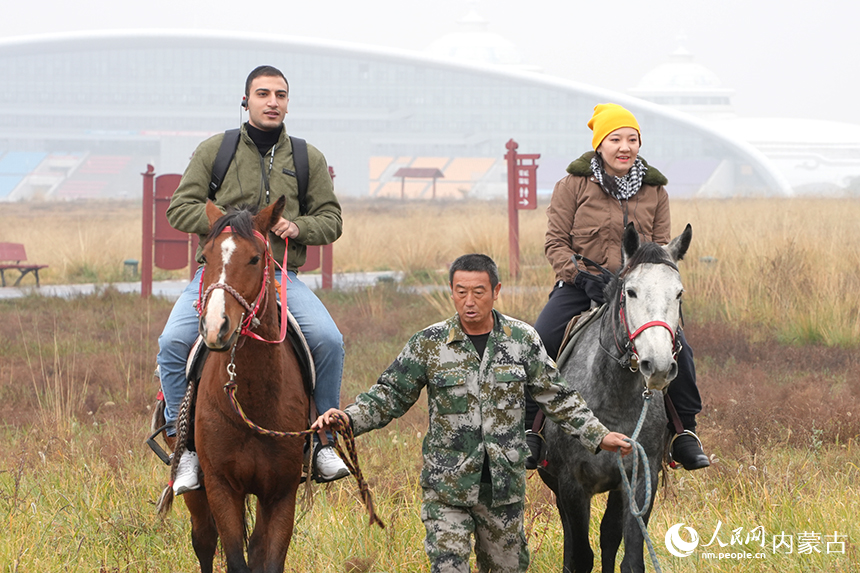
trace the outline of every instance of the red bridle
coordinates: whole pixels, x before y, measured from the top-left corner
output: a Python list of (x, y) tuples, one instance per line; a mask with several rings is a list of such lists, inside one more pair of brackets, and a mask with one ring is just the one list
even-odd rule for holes
[(638, 353), (635, 347), (635, 338), (647, 329), (655, 326), (665, 328), (670, 334), (673, 350), (673, 358), (677, 359), (678, 351), (675, 332), (669, 324), (664, 321), (657, 320), (646, 322), (631, 333), (625, 315), (625, 309), (624, 290), (622, 286), (620, 290), (619, 301), (619, 318), (625, 328), (629, 342), (629, 351), (631, 354), (630, 367), (634, 372), (638, 367)]
[[(279, 265), (271, 255), (269, 240), (259, 232), (255, 230), (254, 235), (263, 242), (265, 254), (264, 275), (260, 291), (257, 296), (253, 307), (232, 287), (225, 283), (213, 283), (203, 293), (203, 286), (205, 274), (205, 264), (200, 280), (198, 300), (196, 304), (198, 313), (202, 314), (208, 302), (209, 296), (213, 290), (218, 289), (224, 290), (233, 296), (247, 311), (247, 315), (243, 320), (239, 334), (247, 336), (263, 342), (278, 344), (285, 340), (288, 322), (286, 318), (287, 306), (287, 293), (285, 267), (287, 258), (288, 239), (285, 238), (285, 248), (283, 265)], [(282, 279), (280, 285), (280, 295), (282, 310), (281, 314), (280, 335), (278, 340), (266, 340), (250, 330), (259, 324), (258, 314), (264, 303), (270, 276), (269, 261), (280, 267), (282, 272)], [(224, 227), (223, 233), (232, 232), (232, 227)]]

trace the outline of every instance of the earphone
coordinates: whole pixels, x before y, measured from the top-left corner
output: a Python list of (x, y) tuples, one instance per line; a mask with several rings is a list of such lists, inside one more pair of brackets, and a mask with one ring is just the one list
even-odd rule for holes
[(242, 124), (243, 116), (242, 110), (247, 111), (248, 109), (248, 103), (247, 98), (243, 96), (240, 106), (239, 124), (241, 125)]

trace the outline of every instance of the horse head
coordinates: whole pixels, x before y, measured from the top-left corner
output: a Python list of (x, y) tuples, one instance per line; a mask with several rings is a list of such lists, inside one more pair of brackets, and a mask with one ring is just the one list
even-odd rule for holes
[(622, 241), (624, 262), (615, 294), (620, 325), (618, 330), (626, 336), (631, 357), (631, 368), (638, 367), (649, 390), (661, 391), (676, 377), (678, 371), (676, 334), (681, 318), (681, 299), (684, 290), (676, 263), (683, 258), (690, 244), (692, 233), (691, 225), (687, 225), (683, 233), (662, 247), (654, 243), (640, 243), (639, 235), (632, 223), (626, 227)]
[(198, 307), (200, 313), (199, 330), (204, 342), (211, 350), (225, 351), (235, 344), (239, 335), (251, 326), (259, 323), (259, 318), (266, 306), (269, 284), (274, 277), (267, 237), (269, 231), (278, 220), (284, 208), (285, 198), (281, 196), (274, 204), (255, 215), (248, 209), (232, 210), (225, 215), (210, 201), (206, 203), (206, 213), (210, 223), (210, 230), (202, 249), (205, 268), (201, 279), (200, 296)]

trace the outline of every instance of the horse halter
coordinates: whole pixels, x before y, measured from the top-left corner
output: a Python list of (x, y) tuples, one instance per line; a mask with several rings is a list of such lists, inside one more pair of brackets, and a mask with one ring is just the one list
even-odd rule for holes
[[(270, 279), (270, 260), (276, 263), (270, 254), (270, 245), (268, 239), (258, 231), (254, 230), (254, 235), (265, 244), (265, 261), (263, 281), (253, 307), (249, 304), (241, 294), (228, 284), (219, 282), (213, 283), (203, 293), (203, 288), (206, 266), (201, 274), (198, 299), (195, 304), (198, 313), (202, 314), (207, 304), (212, 291), (216, 289), (221, 289), (233, 296), (246, 311), (238, 329), (240, 336), (245, 335), (260, 341), (272, 343), (279, 343), (285, 340), (287, 320), (282, 318), (279, 340), (266, 340), (250, 330), (261, 325), (258, 316), (264, 303)], [(285, 283), (281, 280), (281, 294), (282, 306), (286, 307), (286, 290)], [(232, 232), (232, 228), (228, 226), (220, 233)], [(287, 252), (285, 248), (285, 263)]]
[[(613, 336), (617, 349), (622, 353), (622, 357), (617, 360), (622, 367), (627, 366), (634, 374), (639, 368), (639, 357), (635, 345), (635, 339), (643, 332), (649, 328), (656, 327), (663, 327), (669, 332), (672, 342), (673, 349), (672, 356), (675, 361), (681, 349), (681, 342), (676, 336), (675, 330), (670, 325), (664, 321), (655, 320), (644, 323), (631, 333), (625, 315), (626, 303), (625, 290), (622, 283), (619, 289), (619, 321), (623, 324), (627, 337), (627, 341), (622, 348), (618, 341), (617, 331), (613, 330)], [(665, 264), (677, 271), (677, 266), (669, 261), (665, 261), (659, 264)], [(628, 267), (621, 274), (619, 278), (623, 279), (629, 269)]]

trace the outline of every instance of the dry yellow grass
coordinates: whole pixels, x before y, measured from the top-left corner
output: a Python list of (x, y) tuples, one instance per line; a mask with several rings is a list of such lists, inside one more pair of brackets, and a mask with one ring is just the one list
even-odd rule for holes
[[(155, 385), (152, 375), (158, 335), (172, 305), (159, 297), (146, 300), (110, 291), (72, 301), (34, 297), (0, 302), (0, 420), (0, 515), (4, 520), (0, 544), (0, 569), (11, 572), (50, 571), (158, 572), (198, 570), (190, 540), (188, 512), (180, 502), (164, 522), (157, 518), (153, 505), (170, 472), (144, 446)], [(731, 329), (689, 325), (697, 349), (699, 380), (707, 408), (699, 420), (706, 451), (720, 458), (708, 471), (670, 472), (669, 487), (659, 489), (649, 527), (664, 572), (725, 572), (856, 573), (860, 560), (857, 483), (860, 478), (855, 404), (846, 391), (846, 411), (830, 393), (847, 382), (856, 387), (856, 352), (838, 349), (747, 348)], [(427, 404), (423, 397), (408, 413), (385, 428), (357, 438), (360, 461), (386, 529), (370, 528), (353, 480), (315, 487), (314, 508), (300, 508), (286, 570), (328, 573), (427, 572), (420, 508), (421, 441), (427, 430)], [(341, 404), (346, 404), (372, 384), (414, 332), (430, 323), (438, 309), (429, 309), (422, 299), (387, 283), (367, 290), (323, 292), (322, 298), (345, 335), (347, 350)], [(550, 573), (561, 569), (563, 531), (550, 492), (533, 472), (528, 482), (525, 527), (532, 559), (531, 572)], [(694, 554), (684, 559), (668, 554), (663, 539), (670, 526), (680, 523), (697, 529), (701, 543)], [(591, 540), (595, 551), (605, 494), (592, 503)], [(795, 539), (794, 553), (772, 550), (771, 541), (777, 535)], [(716, 552), (765, 552), (758, 559), (708, 556)], [(763, 529), (767, 543), (763, 548), (745, 538), (755, 528)], [(801, 553), (800, 537), (815, 538), (817, 550)], [(834, 432), (821, 424), (841, 417), (844, 424)], [(215, 571), (226, 571), (223, 552), (218, 552)], [(827, 545), (836, 533), (845, 547)]]
[(820, 342), (830, 345), (855, 345), (860, 338), (860, 300), (856, 295), (860, 286), (860, 235), (857, 231), (857, 222), (860, 218), (860, 201), (852, 199), (677, 201), (673, 204), (673, 220), (676, 233), (688, 221), (694, 226), (694, 238), (690, 253), (682, 268), (686, 288), (701, 319), (711, 318), (763, 327), (762, 333), (778, 331), (783, 339), (805, 342)]
[[(141, 207), (128, 202), (81, 202), (45, 203), (40, 202), (4, 204), (0, 213), (0, 241), (24, 243), (29, 261), (50, 266), (39, 273), (44, 283), (87, 282), (110, 282), (121, 280), (124, 259), (140, 259), (141, 247)], [(25, 279), (22, 284), (31, 284), (33, 279)]]
[[(460, 255), (469, 252), (481, 252), (492, 256), (505, 271), (508, 265), (508, 224), (506, 204), (500, 201), (487, 202), (469, 201), (448, 202), (410, 201), (354, 201), (344, 201), (344, 235), (335, 245), (335, 271), (403, 270), (409, 272), (446, 269), (448, 264)], [(520, 212), (521, 249), (524, 260), (531, 264), (537, 259), (543, 265), (543, 236), (545, 229), (545, 216), (543, 210)]]
[[(674, 233), (678, 235), (688, 221), (694, 227), (694, 242), (682, 268), (687, 294), (687, 309), (703, 319), (717, 319), (757, 328), (763, 337), (777, 333), (784, 340), (853, 346), (860, 337), (860, 305), (855, 294), (860, 288), (860, 235), (855, 228), (860, 216), (860, 201), (853, 199), (733, 199), (729, 200), (677, 200), (672, 203)], [(499, 308), (524, 319), (534, 321), (554, 278), (543, 254), (546, 198), (538, 210), (519, 212), (522, 274), (517, 281), (508, 280), (508, 222), (505, 202), (468, 201), (446, 202), (344, 199), (344, 235), (335, 245), (335, 272), (389, 270), (406, 271), (412, 281), (442, 283), (447, 264), (465, 252), (484, 252), (498, 261), (506, 286), (536, 287), (525, 291), (505, 290)], [(46, 283), (122, 281), (123, 261), (129, 258), (140, 259), (140, 206), (132, 203), (108, 202), (74, 202), (70, 203), (14, 203), (4, 205), (0, 219), (0, 240), (25, 243), (30, 260), (51, 266), (42, 273)], [(166, 278), (172, 274), (160, 271), (155, 278)], [(185, 270), (172, 275), (184, 278)]]

